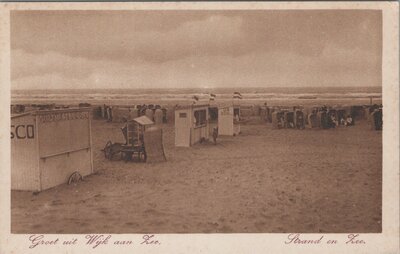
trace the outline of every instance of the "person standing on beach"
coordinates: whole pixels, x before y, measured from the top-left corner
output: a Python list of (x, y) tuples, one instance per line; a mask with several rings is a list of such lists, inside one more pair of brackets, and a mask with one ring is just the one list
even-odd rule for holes
[(347, 126), (352, 126), (353, 124), (353, 120), (351, 116), (352, 115), (348, 115), (346, 119), (345, 124)]
[(218, 127), (214, 127), (213, 130), (213, 135), (212, 133), (214, 144), (215, 146), (217, 143), (218, 131)]

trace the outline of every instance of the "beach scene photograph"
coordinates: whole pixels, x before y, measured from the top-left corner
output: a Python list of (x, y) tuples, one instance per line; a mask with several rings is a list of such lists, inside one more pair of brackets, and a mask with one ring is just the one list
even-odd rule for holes
[(14, 10), (10, 12), (11, 120), (10, 132), (11, 154), (11, 234), (80, 234), (99, 233), (122, 234), (172, 233), (199, 234), (232, 233), (382, 233), (382, 132), (384, 125), (382, 94), (382, 11), (341, 9), (319, 10), (239, 10)]

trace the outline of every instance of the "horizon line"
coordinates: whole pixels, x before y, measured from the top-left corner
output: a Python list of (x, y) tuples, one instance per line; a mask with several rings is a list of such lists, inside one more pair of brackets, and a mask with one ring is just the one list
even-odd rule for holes
[(382, 84), (381, 86), (327, 86), (323, 87), (319, 86), (272, 86), (268, 87), (254, 86), (240, 87), (236, 86), (228, 87), (167, 87), (169, 88), (164, 87), (142, 88), (144, 87), (136, 88), (123, 88), (119, 87), (115, 88), (45, 88), (47, 89), (41, 88), (10, 88), (11, 92), (13, 90), (69, 90), (104, 90), (113, 89), (117, 90), (138, 89), (143, 89), (141, 90), (150, 89), (204, 89), (226, 89), (233, 88), (237, 89), (250, 88), (364, 88), (368, 87), (375, 88), (379, 88), (379, 87), (383, 88)]

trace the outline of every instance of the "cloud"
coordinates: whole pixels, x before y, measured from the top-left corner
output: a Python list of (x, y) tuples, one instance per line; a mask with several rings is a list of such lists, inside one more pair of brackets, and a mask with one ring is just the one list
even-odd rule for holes
[(365, 86), (380, 85), (380, 77), (379, 60), (372, 53), (357, 49), (351, 50), (338, 48), (333, 45), (327, 45), (320, 56), (306, 56), (284, 51), (279, 51), (264, 53), (252, 52), (248, 54), (236, 56), (225, 56), (221, 55), (207, 56), (192, 56), (159, 63), (142, 61), (138, 60), (130, 63), (107, 60), (95, 60), (79, 57), (72, 57), (52, 52), (41, 54), (34, 54), (19, 50), (13, 53), (12, 70), (12, 85), (13, 89), (30, 88), (112, 88), (136, 88), (145, 87), (149, 88), (162, 87), (168, 88), (183, 87), (193, 87), (254, 86)]
[(248, 85), (255, 86), (282, 86), (381, 85), (381, 13), (376, 11), (326, 11), (322, 10), (304, 11), (262, 11), (145, 11), (139, 12), (81, 11), (25, 11), (12, 13), (11, 26), (11, 72), (13, 88), (51, 87), (60, 88), (106, 88), (111, 86), (124, 88), (137, 87), (171, 87)]
[[(211, 15), (199, 20), (187, 21), (180, 24), (173, 28), (165, 30), (137, 29), (124, 24), (120, 20), (109, 23), (103, 22), (95, 24), (90, 20), (83, 20), (81, 24), (71, 23), (67, 21), (63, 25), (59, 19), (52, 25), (45, 23), (32, 24), (33, 29), (23, 29), (14, 24), (12, 31), (14, 39), (12, 45), (12, 49), (21, 49), (33, 53), (43, 53), (52, 51), (67, 55), (84, 57), (92, 59), (108, 59), (129, 62), (137, 60), (160, 62), (171, 60), (193, 54), (198, 55), (204, 55), (224, 53), (226, 49), (230, 48), (229, 52), (234, 53), (245, 39), (241, 30), (241, 17), (228, 17), (217, 15)], [(52, 18), (47, 18), (48, 23), (52, 22)]]
[(276, 50), (285, 50), (308, 56), (318, 56), (322, 51), (326, 43), (334, 43), (343, 48), (360, 48), (378, 53), (381, 45), (381, 16), (379, 11), (310, 10), (306, 11), (191, 11), (99, 12), (94, 11), (82, 12), (49, 11), (13, 13), (11, 20), (11, 49), (21, 49), (33, 53), (44, 53), (51, 51), (71, 56), (122, 61), (127, 63), (138, 60), (154, 62), (169, 61), (190, 56), (198, 56), (219, 55), (236, 56), (253, 52), (272, 52)]

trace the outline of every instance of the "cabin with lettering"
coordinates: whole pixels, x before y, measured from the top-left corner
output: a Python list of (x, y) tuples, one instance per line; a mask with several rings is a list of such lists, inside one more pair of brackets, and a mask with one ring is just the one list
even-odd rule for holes
[(175, 146), (182, 147), (189, 147), (204, 140), (209, 140), (209, 104), (194, 104), (192, 105), (178, 105), (175, 109)]
[(74, 109), (39, 110), (11, 116), (11, 190), (38, 191), (45, 190), (64, 183), (68, 182), (72, 175), (85, 176), (93, 173), (92, 139), (91, 138), (91, 108), (78, 108)]

